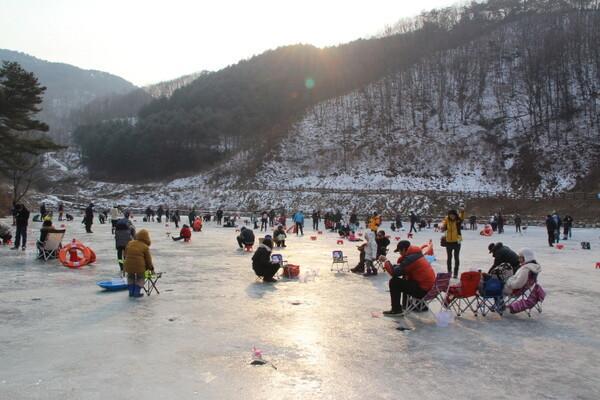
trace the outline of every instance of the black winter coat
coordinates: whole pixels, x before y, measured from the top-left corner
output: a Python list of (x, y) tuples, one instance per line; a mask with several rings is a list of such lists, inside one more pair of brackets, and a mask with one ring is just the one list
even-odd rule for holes
[(507, 263), (511, 265), (513, 272), (516, 272), (520, 266), (519, 259), (518, 255), (513, 250), (506, 246), (501, 243), (497, 243), (493, 250), (494, 262), (492, 268), (493, 268), (503, 263)]
[(263, 274), (267, 271), (272, 268), (272, 265), (270, 257), (271, 255), (271, 251), (266, 249), (268, 248), (264, 245), (260, 245), (252, 257), (252, 267), (255, 272), (259, 275)]
[(27, 208), (23, 207), (22, 209), (17, 211), (15, 219), (16, 219), (16, 225), (22, 227), (24, 227), (28, 225), (28, 221), (30, 216), (30, 213)]
[(255, 236), (252, 230), (250, 229), (244, 229), (244, 230), (240, 232), (240, 235), (244, 244), (254, 244), (255, 240)]

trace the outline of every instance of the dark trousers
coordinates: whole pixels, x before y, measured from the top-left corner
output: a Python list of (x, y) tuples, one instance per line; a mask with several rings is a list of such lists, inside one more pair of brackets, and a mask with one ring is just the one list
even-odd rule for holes
[(253, 268), (257, 276), (269, 279), (273, 277), (276, 274), (280, 267), (280, 264), (278, 264), (270, 263), (269, 265), (263, 266), (259, 268)]
[(27, 225), (23, 226), (19, 225), (17, 225), (16, 229), (14, 247), (18, 247), (22, 246), (23, 248), (26, 247), (27, 239)]
[(92, 224), (86, 221), (85, 225), (86, 233), (92, 233), (91, 228)]
[(236, 239), (240, 248), (244, 248), (244, 246), (248, 245), (252, 245), (255, 243), (244, 243), (242, 238), (241, 236), (237, 236)]
[(265, 232), (266, 230), (267, 232), (268, 226), (268, 220), (266, 219), (261, 219), (261, 226), (260, 231), (263, 231), (263, 227)]
[(553, 247), (554, 239), (555, 241), (554, 233), (553, 231), (549, 231), (547, 232), (548, 236), (548, 240), (549, 246)]
[(419, 288), (417, 281), (402, 279), (396, 277), (389, 280), (389, 286), (391, 301), (391, 308), (396, 311), (400, 311), (407, 305), (408, 297), (422, 298), (428, 293), (421, 288)]
[(413, 222), (411, 222), (409, 233), (412, 233), (414, 229), (414, 232), (417, 232), (417, 229), (415, 227), (415, 223)]
[(471, 230), (475, 230), (477, 229), (476, 224), (477, 223), (470, 223), (470, 228)]
[(515, 228), (517, 233), (521, 233), (521, 225), (516, 225)]
[(303, 224), (298, 222), (296, 222), (296, 234), (301, 233), (299, 234), (303, 235)]
[(319, 220), (317, 219), (313, 219), (313, 230), (318, 230), (319, 222)]
[(123, 256), (124, 248), (121, 247), (117, 249), (117, 253), (118, 263), (119, 266), (121, 271), (123, 271), (123, 267), (124, 261)]
[(458, 274), (460, 263), (459, 257), (460, 253), (461, 243), (447, 243), (446, 249), (447, 253), (447, 269), (448, 273), (452, 273), (452, 257), (454, 257), (454, 276), (458, 276)]

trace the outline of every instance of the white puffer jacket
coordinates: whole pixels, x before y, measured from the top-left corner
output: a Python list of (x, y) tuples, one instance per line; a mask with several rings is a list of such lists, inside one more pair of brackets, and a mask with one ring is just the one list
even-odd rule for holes
[(514, 290), (523, 288), (527, 283), (530, 271), (531, 272), (538, 274), (541, 272), (541, 266), (539, 265), (533, 260), (527, 261), (526, 259), (526, 263), (521, 266), (514, 275), (509, 278), (506, 282), (503, 290), (504, 294), (510, 294)]
[(367, 231), (365, 234), (365, 238), (367, 243), (364, 250), (365, 250), (365, 260), (368, 260), (373, 261), (376, 259), (377, 255), (377, 243), (375, 239), (375, 234), (371, 231)]

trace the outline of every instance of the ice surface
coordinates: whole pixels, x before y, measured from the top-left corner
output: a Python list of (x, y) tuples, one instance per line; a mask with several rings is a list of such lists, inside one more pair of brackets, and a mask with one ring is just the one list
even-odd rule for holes
[[(330, 272), (331, 250), (342, 248), (353, 266), (359, 256), (353, 244), (336, 245), (335, 235), (289, 237), (289, 247), (281, 252), (288, 261), (313, 272), (310, 279), (282, 280), (274, 285), (257, 282), (249, 263), (252, 254), (236, 251), (235, 230), (217, 227), (210, 223), (189, 244), (172, 242), (165, 233), (176, 229), (156, 223), (136, 223), (137, 227), (149, 229), (153, 242), (151, 247), (157, 269), (165, 273), (158, 286), (162, 294), (132, 301), (125, 292), (103, 292), (95, 282), (116, 277), (118, 268), (109, 225), (93, 225), (94, 234), (85, 234), (79, 222), (67, 223), (66, 241), (74, 237), (93, 247), (98, 256), (97, 264), (73, 271), (53, 262), (36, 262), (33, 244), (40, 224), (32, 223), (27, 253), (2, 248), (0, 253), (0, 399), (102, 399), (107, 398), (184, 399), (205, 398), (248, 399), (436, 399), (440, 398), (491, 399), (597, 399), (600, 391), (600, 312), (597, 306), (600, 292), (600, 270), (593, 267), (600, 258), (600, 230), (576, 229), (563, 251), (547, 247), (543, 228), (530, 228), (521, 238), (506, 227), (506, 235), (483, 238), (476, 232), (466, 231), (461, 255), (463, 271), (487, 267), (491, 260), (487, 250), (488, 243), (499, 239), (514, 248), (533, 247), (544, 270), (539, 278), (547, 293), (543, 314), (477, 317), (467, 314), (445, 328), (438, 327), (432, 314), (414, 315), (404, 320), (382, 317), (381, 311), (390, 307), (386, 275), (373, 278)], [(437, 245), (439, 234), (423, 230), (413, 240), (420, 245), (432, 237)], [(259, 349), (267, 365), (252, 365), (253, 348)], [(446, 257), (438, 250), (436, 268), (442, 272)], [(592, 251), (580, 250), (579, 241), (591, 241)], [(399, 323), (411, 330), (396, 331)]]

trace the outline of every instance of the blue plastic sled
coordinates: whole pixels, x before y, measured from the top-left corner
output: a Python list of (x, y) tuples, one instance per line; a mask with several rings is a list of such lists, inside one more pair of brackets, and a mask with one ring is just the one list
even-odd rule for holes
[(127, 282), (126, 279), (120, 278), (115, 278), (117, 279), (106, 280), (97, 282), (97, 285), (104, 289), (108, 291), (115, 291), (124, 290), (128, 288)]

